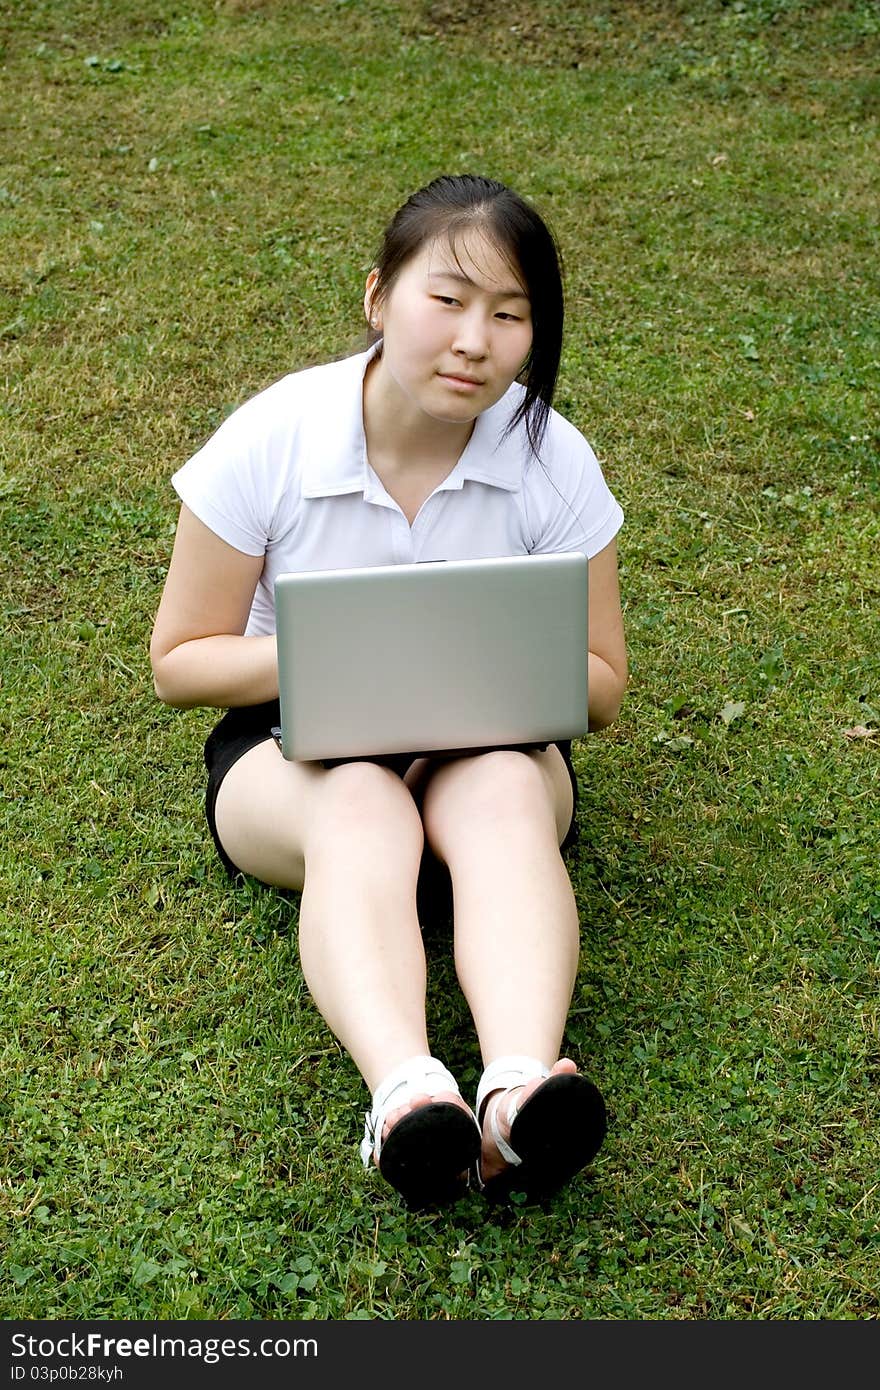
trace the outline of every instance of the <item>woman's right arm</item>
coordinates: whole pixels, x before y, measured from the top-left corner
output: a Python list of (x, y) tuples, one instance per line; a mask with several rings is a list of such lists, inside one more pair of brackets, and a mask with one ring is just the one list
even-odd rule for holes
[(264, 556), (248, 556), (220, 539), (184, 505), (181, 509), (172, 556), (152, 634), (150, 656), (156, 693), (160, 700), (176, 707), (215, 706), (221, 708), (261, 703), (278, 697), (276, 636), (243, 636), (255, 590), (264, 565)]

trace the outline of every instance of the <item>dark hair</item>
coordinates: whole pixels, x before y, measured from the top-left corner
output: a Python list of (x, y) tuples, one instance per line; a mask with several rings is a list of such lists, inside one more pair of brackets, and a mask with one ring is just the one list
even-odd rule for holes
[[(551, 231), (537, 211), (520, 196), (501, 182), (475, 175), (441, 175), (410, 196), (387, 225), (375, 263), (377, 277), (374, 294), (378, 301), (388, 294), (405, 264), (425, 243), (445, 235), (453, 252), (461, 235), (472, 228), (481, 231), (518, 272), (530, 300), (533, 336), (530, 350), (519, 377), (526, 392), (509, 426), (508, 432), (523, 421), (532, 450), (537, 455), (553, 400), (561, 353), (564, 309), (560, 250)], [(373, 331), (370, 342), (381, 336)]]

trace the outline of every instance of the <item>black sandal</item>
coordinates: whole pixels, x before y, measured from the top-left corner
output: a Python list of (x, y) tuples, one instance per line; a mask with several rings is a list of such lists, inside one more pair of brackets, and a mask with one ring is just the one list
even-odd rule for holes
[(477, 1093), (476, 1114), (481, 1121), (489, 1097), (494, 1093), (514, 1091), (536, 1077), (546, 1078), (519, 1108), (515, 1096), (507, 1102), (507, 1118), (510, 1128), (508, 1141), (501, 1136), (496, 1109), (504, 1101), (501, 1094), (489, 1115), (491, 1135), (508, 1167), (482, 1184), (484, 1195), (493, 1202), (507, 1200), (513, 1192), (523, 1193), (527, 1201), (539, 1201), (552, 1195), (591, 1161), (600, 1148), (608, 1126), (604, 1101), (596, 1085), (579, 1073), (552, 1074), (538, 1059), (519, 1056), (497, 1058), (483, 1073)]
[(366, 1116), (365, 1134), (359, 1150), (365, 1167), (375, 1160), (383, 1177), (400, 1192), (407, 1205), (417, 1209), (454, 1201), (467, 1191), (469, 1173), (475, 1168), (481, 1146), (481, 1132), (472, 1111), (449, 1101), (430, 1102), (416, 1108), (397, 1121), (383, 1144), (382, 1133), (388, 1111), (405, 1104), (409, 1096), (427, 1093), (432, 1096), (445, 1090), (460, 1094), (455, 1078), (434, 1058), (419, 1055), (400, 1065), (387, 1076), (374, 1093), (372, 1110)]

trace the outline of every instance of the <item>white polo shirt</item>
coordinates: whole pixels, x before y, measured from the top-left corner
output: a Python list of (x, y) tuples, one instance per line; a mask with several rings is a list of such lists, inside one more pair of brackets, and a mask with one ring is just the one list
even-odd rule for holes
[(622, 510), (605, 483), (598, 461), (584, 437), (556, 411), (551, 412), (539, 462), (532, 453), (522, 425), (503, 439), (504, 429), (522, 399), (523, 387), (514, 383), (502, 399), (477, 418), (471, 438), (452, 471), (425, 501), (411, 525), (372, 469), (367, 458), (362, 409), (363, 376), (375, 349), (288, 375), (238, 408), (171, 480), (182, 502), (219, 537), (245, 554), (266, 557), (246, 629), (248, 636), (274, 633), (274, 580), (282, 572), (578, 550), (594, 556), (615, 536), (623, 520)]

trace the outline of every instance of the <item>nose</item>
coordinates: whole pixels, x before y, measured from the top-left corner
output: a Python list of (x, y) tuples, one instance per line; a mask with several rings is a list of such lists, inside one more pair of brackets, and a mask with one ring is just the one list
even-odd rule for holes
[(453, 351), (470, 360), (481, 360), (489, 354), (489, 334), (484, 314), (476, 309), (465, 311), (458, 316)]

